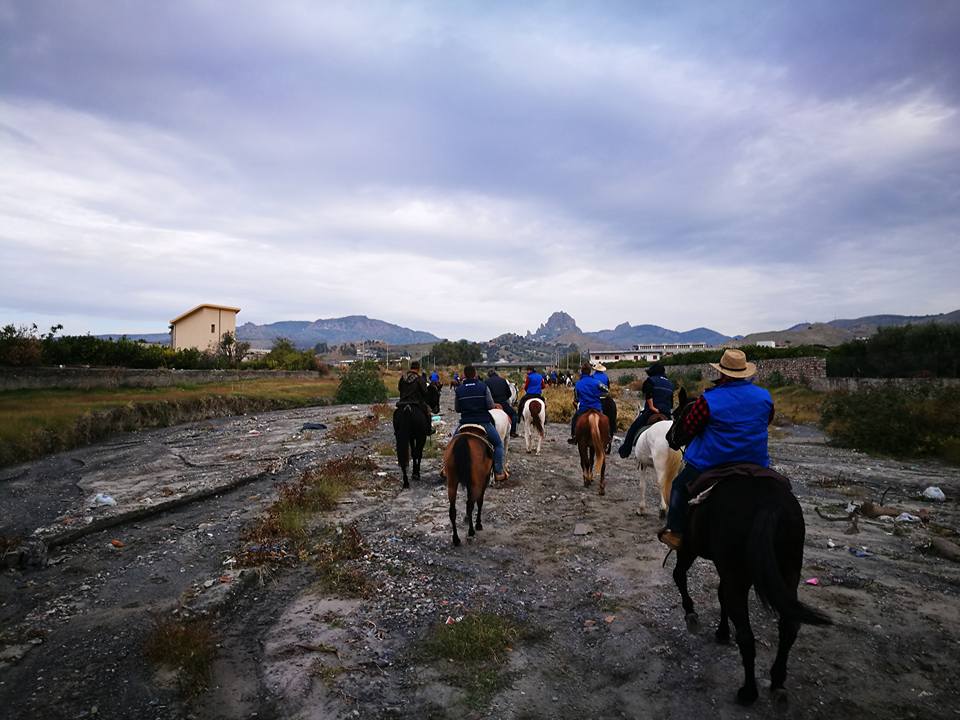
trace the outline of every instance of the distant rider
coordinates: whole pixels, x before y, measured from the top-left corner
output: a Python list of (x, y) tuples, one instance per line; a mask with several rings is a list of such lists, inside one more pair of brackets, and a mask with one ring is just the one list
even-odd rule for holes
[(398, 387), (400, 397), (397, 403), (398, 408), (408, 405), (417, 406), (425, 415), (428, 429), (427, 434), (433, 434), (432, 419), (432, 414), (428, 404), (427, 387), (425, 377), (420, 371), (420, 361), (412, 361), (408, 370), (399, 380)]
[(522, 418), (525, 404), (532, 398), (537, 398), (542, 399), (544, 380), (543, 376), (532, 366), (528, 366), (526, 379), (524, 385), (524, 394), (520, 399), (517, 412), (518, 418)]
[(638, 436), (646, 427), (651, 416), (658, 414), (663, 415), (668, 419), (672, 419), (672, 412), (674, 388), (673, 383), (665, 377), (665, 369), (663, 363), (657, 362), (647, 368), (647, 378), (644, 382), (641, 389), (644, 397), (644, 404), (640, 412), (626, 433), (624, 440), (619, 449), (620, 458), (628, 458), (632, 452), (633, 446)]
[(693, 438), (688, 444), (684, 453), (685, 467), (673, 482), (666, 526), (658, 534), (658, 538), (673, 549), (680, 547), (685, 526), (690, 484), (702, 473), (718, 466), (733, 463), (748, 463), (766, 467), (770, 465), (768, 450), (768, 426), (774, 415), (774, 404), (768, 391), (755, 385), (749, 380), (756, 372), (756, 365), (747, 361), (743, 350), (726, 349), (719, 363), (709, 363), (722, 374), (713, 387), (707, 389), (683, 416), (682, 435)]
[(577, 404), (577, 409), (571, 420), (571, 436), (567, 442), (571, 444), (576, 444), (575, 432), (577, 420), (588, 410), (593, 409), (603, 413), (601, 398), (602, 389), (600, 384), (592, 374), (592, 369), (589, 363), (584, 363), (581, 367), (581, 376), (574, 388), (574, 399)]
[(488, 411), (494, 407), (494, 401), (487, 385), (476, 376), (476, 370), (471, 364), (464, 368), (465, 380), (455, 389), (455, 410), (460, 413), (460, 425), (467, 424), (475, 424), (483, 427), (494, 449), (493, 459), (495, 478), (496, 482), (507, 479), (504, 470), (504, 446)]
[(506, 380), (498, 375), (496, 371), (492, 369), (488, 372), (486, 384), (491, 393), (494, 403), (499, 404), (504, 412), (510, 417), (511, 425), (510, 436), (515, 438), (519, 436), (516, 431), (517, 425), (517, 415), (516, 410), (510, 405), (511, 388)]

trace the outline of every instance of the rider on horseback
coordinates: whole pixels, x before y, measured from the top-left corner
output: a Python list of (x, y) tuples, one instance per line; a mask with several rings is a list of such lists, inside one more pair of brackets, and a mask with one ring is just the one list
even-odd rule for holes
[(518, 418), (522, 418), (525, 405), (530, 398), (538, 398), (542, 399), (544, 380), (543, 376), (532, 366), (527, 366), (527, 376), (524, 385), (524, 394), (519, 403), (517, 413)]
[(591, 408), (602, 413), (603, 410), (601, 400), (602, 388), (596, 377), (591, 374), (592, 370), (590, 363), (584, 363), (581, 367), (581, 376), (574, 388), (574, 397), (577, 404), (577, 409), (571, 421), (571, 436), (568, 440), (568, 444), (576, 444), (575, 430), (577, 421), (581, 415)]
[(429, 407), (426, 381), (420, 371), (420, 361), (412, 361), (408, 370), (399, 380), (398, 387), (400, 396), (397, 404), (398, 408), (408, 405), (417, 406), (426, 416), (428, 429), (427, 434), (433, 434), (432, 419), (432, 413)]
[(464, 368), (465, 380), (455, 389), (455, 410), (460, 413), (460, 425), (467, 424), (475, 424), (483, 427), (493, 448), (493, 459), (495, 478), (498, 482), (507, 479), (504, 470), (504, 447), (499, 434), (496, 429), (489, 412), (495, 405), (489, 389), (485, 383), (477, 378), (475, 369), (471, 364)]
[(494, 403), (500, 405), (502, 410), (507, 414), (510, 419), (511, 424), (510, 437), (514, 438), (519, 437), (516, 431), (518, 420), (516, 410), (510, 405), (511, 390), (510, 386), (506, 380), (498, 375), (494, 369), (490, 369), (488, 373), (486, 384), (491, 393)]
[(672, 413), (674, 386), (672, 382), (665, 377), (665, 369), (662, 363), (657, 362), (647, 368), (648, 378), (643, 382), (642, 390), (644, 397), (644, 406), (628, 430), (620, 447), (619, 454), (621, 458), (628, 458), (639, 435), (646, 428), (651, 417), (655, 415), (662, 415), (667, 419), (672, 418)]
[(749, 380), (756, 372), (756, 365), (747, 361), (742, 350), (726, 349), (719, 363), (711, 363), (721, 374), (714, 387), (707, 389), (677, 421), (682, 423), (682, 435), (693, 438), (684, 452), (685, 467), (673, 482), (666, 527), (658, 533), (658, 538), (674, 550), (680, 547), (685, 527), (689, 485), (704, 472), (718, 466), (733, 463), (749, 463), (769, 468), (768, 439), (767, 427), (774, 417), (774, 404), (768, 391), (755, 385)]

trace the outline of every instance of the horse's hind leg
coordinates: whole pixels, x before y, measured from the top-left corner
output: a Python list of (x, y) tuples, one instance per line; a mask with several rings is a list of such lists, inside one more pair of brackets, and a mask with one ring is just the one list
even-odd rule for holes
[(730, 640), (730, 634), (728, 614), (724, 602), (723, 580), (721, 579), (718, 589), (718, 597), (720, 608), (720, 619), (715, 634), (715, 639), (717, 643), (725, 645), (729, 644)]
[(475, 528), (473, 518), (474, 501), (472, 498), (468, 498), (466, 504), (466, 519), (469, 525), (468, 536), (472, 537), (475, 536)]
[(736, 695), (737, 702), (743, 705), (750, 705), (755, 701), (758, 695), (755, 676), (755, 640), (749, 621), (748, 602), (749, 582), (738, 578), (727, 578), (723, 585), (723, 599), (722, 604), (726, 609), (736, 629), (736, 641), (739, 648), (744, 669), (744, 684), (738, 691)]
[(477, 511), (475, 527), (477, 531), (483, 530), (482, 521), (482, 515), (483, 497), (482, 495), (476, 500), (477, 507)]
[(785, 618), (781, 616), (778, 623), (778, 648), (776, 657), (770, 673), (771, 681), (770, 690), (774, 697), (774, 703), (777, 710), (785, 710), (787, 703), (787, 698), (784, 686), (788, 658), (790, 650), (796, 639), (799, 628), (799, 622)]
[(449, 515), (453, 531), (453, 545), (458, 547), (461, 543), (457, 530), (455, 505), (456, 497), (454, 495), (449, 504)]

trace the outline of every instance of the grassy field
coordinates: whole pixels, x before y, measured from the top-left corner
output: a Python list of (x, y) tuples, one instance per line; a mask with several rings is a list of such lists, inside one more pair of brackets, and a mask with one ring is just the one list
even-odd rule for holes
[(164, 426), (181, 422), (254, 410), (264, 410), (329, 403), (336, 391), (338, 380), (335, 376), (315, 379), (258, 379), (219, 384), (187, 385), (163, 388), (138, 388), (71, 390), (49, 389), (0, 392), (0, 466), (35, 458), (47, 453), (79, 446), (105, 437), (114, 432)]

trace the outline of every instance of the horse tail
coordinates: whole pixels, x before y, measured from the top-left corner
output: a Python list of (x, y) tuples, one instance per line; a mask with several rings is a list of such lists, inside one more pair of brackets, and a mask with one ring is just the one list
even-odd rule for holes
[(472, 459), (470, 446), (470, 442), (465, 437), (461, 437), (454, 440), (453, 455), (456, 470), (457, 480), (465, 489), (467, 493), (467, 499), (471, 500), (471, 493)]
[(395, 411), (394, 424), (396, 443), (396, 449), (398, 462), (401, 467), (405, 467), (408, 463), (410, 459), (411, 433), (411, 425), (414, 419), (410, 413), (408, 404)]
[(800, 623), (815, 625), (828, 625), (833, 623), (828, 616), (797, 601), (795, 592), (791, 593), (781, 573), (776, 545), (777, 532), (786, 516), (781, 508), (766, 506), (760, 508), (754, 518), (748, 543), (748, 551), (754, 586), (758, 597), (765, 606), (774, 608), (782, 618)]
[(543, 406), (543, 403), (535, 399), (530, 401), (526, 408), (529, 410), (532, 425), (537, 432), (542, 435), (544, 432), (544, 428), (540, 416), (540, 412)]

